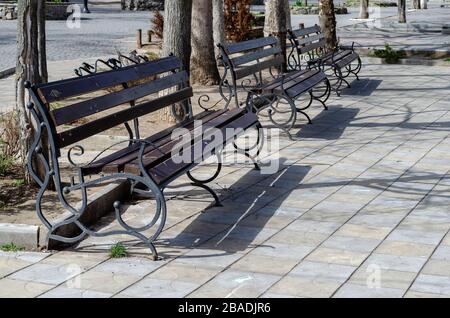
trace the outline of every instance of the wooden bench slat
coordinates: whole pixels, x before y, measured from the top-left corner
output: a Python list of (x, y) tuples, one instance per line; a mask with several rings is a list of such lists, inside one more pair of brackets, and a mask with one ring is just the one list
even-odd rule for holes
[(292, 98), (294, 98), (310, 90), (326, 78), (325, 74), (322, 72), (320, 72), (315, 75), (301, 82), (296, 85), (291, 86), (290, 88), (286, 90), (287, 95)]
[[(195, 143), (203, 136), (206, 135), (211, 128), (220, 128), (226, 126), (228, 127), (230, 122), (236, 121), (238, 117), (242, 117), (246, 113), (245, 109), (239, 109), (235, 108), (237, 109), (230, 110), (211, 120), (205, 124), (190, 131), (189, 142), (190, 144)], [(156, 150), (152, 150), (151, 152), (146, 153), (143, 157), (143, 162), (146, 169), (150, 169), (159, 159), (162, 155), (160, 151)], [(172, 140), (164, 146), (163, 151), (167, 151), (166, 156), (170, 156), (171, 152), (176, 145), (181, 141), (178, 140)], [(131, 165), (132, 167), (139, 166), (138, 160), (136, 159), (132, 161), (125, 164), (124, 170), (127, 171), (127, 165)]]
[(302, 54), (307, 53), (316, 49), (325, 47), (326, 43), (326, 41), (327, 40), (323, 39), (319, 41), (303, 47), (300, 47), (299, 50), (300, 54)]
[[(107, 163), (103, 168), (103, 171), (108, 172), (118, 172), (122, 171), (125, 165), (133, 161), (137, 160), (139, 153), (139, 146), (134, 151), (127, 154)], [(195, 119), (198, 120), (202, 120), (203, 124), (208, 124), (209, 123), (226, 112), (231, 112), (224, 110), (218, 110), (220, 111), (210, 112), (205, 116)], [(163, 138), (153, 143), (158, 147), (162, 147), (167, 144), (172, 143), (171, 134), (174, 129), (176, 129), (177, 127), (173, 127), (170, 132)], [(161, 152), (156, 150), (150, 145), (145, 148), (144, 152), (144, 156), (152, 152), (156, 152), (158, 156), (162, 156)], [(188, 129), (191, 133), (194, 128), (194, 121), (190, 121), (185, 125), (178, 127), (179, 128), (183, 128)]]
[[(128, 155), (133, 154), (137, 157), (137, 153), (140, 148), (140, 143), (136, 143), (126, 148), (124, 148), (114, 153), (101, 158), (90, 164), (82, 168), (84, 174), (88, 175), (97, 173), (102, 171), (103, 167), (115, 161)], [(163, 130), (158, 132), (150, 137), (143, 139), (158, 145), (162, 144), (168, 139), (169, 139), (173, 129), (179, 128), (184, 126), (188, 127), (193, 125), (194, 120), (208, 120), (208, 116), (214, 115), (218, 112), (223, 112), (224, 110), (218, 111), (206, 111), (196, 115), (189, 121), (182, 122)], [(112, 172), (119, 172), (113, 169)]]
[(337, 66), (340, 68), (344, 67), (348, 65), (357, 59), (358, 59), (358, 54), (354, 53), (351, 53), (340, 59), (336, 62)]
[(283, 87), (286, 88), (291, 87), (288, 85), (293, 85), (299, 83), (305, 79), (306, 79), (320, 71), (317, 70), (303, 70), (299, 71), (296, 71), (291, 74), (288, 74), (284, 79), (284, 84), (282, 78), (277, 79), (260, 88), (259, 90), (265, 92), (271, 92), (275, 89), (279, 87), (283, 84)]
[(102, 96), (94, 98), (62, 108), (57, 109), (52, 112), (54, 118), (57, 126), (63, 125), (99, 112), (104, 111), (113, 107), (131, 102), (146, 96), (187, 82), (188, 80), (188, 74), (184, 71), (176, 73), (136, 86)]
[(263, 50), (251, 53), (241, 56), (232, 59), (232, 62), (236, 67), (247, 63), (271, 56), (273, 56), (281, 53), (281, 49), (277, 46), (278, 47), (272, 47), (268, 49)]
[(318, 25), (314, 25), (314, 26), (306, 28), (294, 30), (291, 31), (294, 36), (297, 37), (305, 36), (313, 33), (317, 33), (321, 31), (319, 26)]
[(324, 35), (322, 34), (316, 34), (314, 35), (300, 39), (297, 40), (298, 45), (304, 45), (309, 44), (314, 42), (319, 41), (324, 39)]
[(241, 52), (252, 50), (263, 47), (277, 44), (278, 42), (277, 38), (273, 37), (262, 37), (264, 38), (260, 38), (231, 44), (226, 44), (225, 43), (224, 48), (228, 54), (235, 54)]
[(117, 70), (113, 70), (95, 74), (39, 85), (36, 86), (37, 91), (44, 104), (60, 101), (68, 98), (85, 94), (111, 87), (117, 86), (128, 82), (133, 81), (167, 72), (181, 68), (181, 61), (177, 58), (172, 56), (162, 59), (148, 62), (137, 65), (128, 66)]
[[(210, 147), (212, 143), (216, 146), (218, 141), (212, 140), (201, 140), (192, 145), (190, 149), (191, 153), (191, 158), (193, 158), (194, 162), (188, 163), (183, 162), (181, 163), (175, 163), (173, 159), (171, 158), (148, 170), (149, 173), (159, 185), (171, 180), (172, 177), (196, 164), (195, 161), (200, 158), (195, 156), (196, 154), (196, 149), (201, 149), (200, 155), (203, 155), (206, 147)], [(222, 146), (231, 141), (235, 136), (226, 134), (227, 129), (232, 128), (237, 129), (241, 128), (244, 130), (254, 126), (258, 119), (254, 113), (246, 113), (245, 115), (230, 123), (221, 129), (222, 134), (229, 138), (223, 140)], [(126, 171), (128, 172), (135, 173), (139, 173), (139, 167), (135, 165), (128, 165)]]
[(260, 63), (255, 64), (243, 67), (237, 69), (235, 73), (236, 75), (236, 79), (241, 79), (250, 75), (252, 75), (269, 68), (274, 67), (280, 67), (283, 62), (283, 57), (281, 56), (277, 56), (272, 59), (260, 62)]
[(70, 145), (111, 128), (134, 119), (158, 110), (162, 108), (185, 100), (193, 96), (193, 92), (191, 87), (181, 89), (174, 93), (169, 94), (157, 99), (149, 101), (104, 117), (99, 119), (94, 120), (81, 126), (62, 132), (58, 134), (59, 139), (57, 144), (61, 148)]

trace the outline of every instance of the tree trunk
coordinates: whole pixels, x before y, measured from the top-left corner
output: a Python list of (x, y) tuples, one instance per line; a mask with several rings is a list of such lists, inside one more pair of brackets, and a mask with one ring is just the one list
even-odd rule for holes
[(284, 59), (283, 66), (283, 71), (287, 71), (286, 50), (286, 44), (287, 30), (291, 28), (291, 21), (289, 1), (287, 0), (266, 0), (266, 8), (265, 23), (264, 30), (265, 36), (272, 35), (278, 37), (283, 54)]
[(192, 15), (192, 32), (191, 77), (192, 84), (211, 85), (215, 85), (219, 83), (220, 79), (215, 57), (213, 33), (212, 10), (212, 2), (209, 0), (193, 0)]
[(336, 25), (336, 21), (334, 7), (333, 0), (319, 0), (319, 20), (321, 29), (325, 37), (328, 49), (332, 50), (332, 49), (336, 48), (337, 44)]
[(39, 75), (42, 82), (47, 82), (48, 80), (47, 64), (46, 53), (46, 39), (45, 26), (45, 22), (46, 12), (45, 14), (46, 6), (45, 1), (38, 1), (38, 12), (37, 10), (38, 18), (38, 43), (39, 65)]
[(406, 0), (398, 0), (398, 22), (401, 23), (406, 23)]
[(189, 72), (190, 66), (191, 44), (191, 29), (192, 1), (178, 0), (165, 1), (163, 41), (163, 56), (167, 56), (171, 53), (180, 58), (183, 63), (184, 68)]
[[(167, 56), (172, 53), (182, 61), (184, 69), (189, 72), (190, 67), (191, 45), (191, 27), (192, 5), (192, 1), (178, 0), (165, 1), (164, 21), (163, 40), (162, 56)], [(158, 111), (158, 116), (161, 121), (172, 123), (176, 121), (173, 116), (171, 107), (166, 107)], [(162, 95), (170, 93), (168, 89), (167, 91), (162, 93)]]
[[(31, 177), (25, 166), (28, 152), (33, 140), (33, 122), (26, 105), (30, 101), (30, 97), (24, 87), (25, 81), (29, 81), (34, 84), (38, 84), (47, 81), (47, 75), (46, 62), (40, 63), (46, 59), (45, 50), (45, 12), (42, 5), (37, 3), (42, 1), (28, 0), (18, 0), (18, 7), (17, 51), (16, 72), (16, 112), (18, 117), (20, 128), (20, 155), (24, 168), (25, 181), (31, 182)], [(37, 173), (42, 178), (44, 174), (43, 166), (36, 160), (34, 164)], [(43, 153), (46, 154), (47, 146), (43, 144)]]
[(214, 44), (216, 56), (216, 61), (220, 54), (220, 50), (217, 46), (218, 43), (224, 43), (225, 41), (225, 37), (224, 14), (224, 0), (212, 0), (213, 6), (213, 34)]
[(412, 2), (414, 10), (415, 9), (420, 9), (421, 7), (421, 0), (413, 0)]
[(429, 1), (425, 0), (421, 0), (420, 2), (421, 6), (421, 9), (427, 9), (427, 2)]
[(359, 18), (362, 19), (368, 19), (369, 17), (368, 6), (369, 8), (369, 0), (360, 0), (360, 14)]

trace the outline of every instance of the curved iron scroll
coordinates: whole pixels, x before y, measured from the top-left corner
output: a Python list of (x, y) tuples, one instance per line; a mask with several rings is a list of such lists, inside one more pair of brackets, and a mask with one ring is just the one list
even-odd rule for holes
[[(55, 150), (55, 143), (50, 131), (50, 123), (43, 115), (43, 109), (36, 110), (34, 104), (30, 103), (29, 108), (33, 117), (39, 124), (36, 128), (34, 140), (29, 152), (27, 166), (32, 177), (40, 188), (36, 200), (36, 211), (39, 218), (48, 230), (47, 238), (67, 243), (73, 243), (77, 242), (86, 236), (100, 237), (125, 234), (135, 237), (144, 243), (150, 250), (154, 259), (158, 257), (154, 242), (163, 230), (167, 215), (166, 205), (163, 191), (146, 171), (143, 161), (144, 152), (146, 147), (152, 144), (144, 140), (133, 140), (141, 144), (138, 157), (140, 176), (128, 173), (114, 173), (91, 180), (86, 181), (82, 172), (82, 167), (75, 164), (72, 158), (72, 152), (76, 150), (80, 151), (75, 155), (81, 155), (85, 152), (81, 146), (76, 146), (69, 150), (69, 160), (77, 172), (78, 179), (76, 183), (73, 177), (71, 184), (63, 187), (57, 156)], [(123, 220), (120, 209), (121, 202), (117, 201), (112, 205), (115, 212), (115, 218), (122, 229), (99, 232), (91, 229), (84, 225), (81, 218), (87, 210), (88, 204), (87, 190), (98, 185), (119, 180), (124, 180), (144, 185), (147, 192), (151, 194), (157, 204), (152, 218), (147, 224), (141, 227), (133, 227)], [(50, 221), (45, 215), (42, 204), (44, 194), (52, 179), (55, 184), (58, 198), (63, 207), (70, 212), (70, 216), (61, 221), (55, 222)], [(80, 234), (73, 237), (66, 237), (57, 233), (63, 225), (74, 224), (81, 230)], [(69, 203), (66, 196), (74, 191), (81, 191), (81, 203), (78, 208)], [(51, 152), (49, 160), (43, 153), (40, 145), (45, 131), (48, 138)], [(43, 178), (39, 177), (33, 165), (35, 156), (39, 160), (45, 172)], [(147, 238), (142, 232), (149, 230), (155, 226), (155, 233)], [(37, 108), (42, 108), (38, 104)]]

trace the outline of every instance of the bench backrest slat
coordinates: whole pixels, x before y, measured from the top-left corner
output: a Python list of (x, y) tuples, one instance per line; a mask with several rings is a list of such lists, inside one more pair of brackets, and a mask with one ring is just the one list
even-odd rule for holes
[(325, 39), (321, 39), (320, 41), (307, 45), (303, 47), (299, 47), (298, 49), (300, 54), (302, 54), (310, 52), (319, 48), (324, 48), (326, 44), (326, 40)]
[[(182, 70), (182, 63), (178, 58), (171, 56), (166, 58), (125, 67), (120, 69), (44, 84), (36, 85), (31, 88), (35, 102), (40, 104), (40, 109), (51, 109), (56, 101), (60, 102), (63, 106), (42, 114), (49, 121), (58, 156), (60, 152), (59, 149), (71, 145), (112, 128), (169, 106), (182, 103), (187, 112), (185, 119), (192, 118), (192, 110), (190, 102), (193, 92), (190, 86), (187, 72)], [(73, 123), (81, 119), (74, 128), (64, 129), (58, 129), (58, 126)]]
[(274, 37), (265, 37), (263, 38), (259, 38), (252, 40), (244, 41), (236, 43), (228, 44), (224, 45), (225, 49), (228, 54), (234, 54), (238, 53), (252, 50), (271, 45), (276, 45), (278, 42), (276, 38)]
[(52, 111), (55, 122), (57, 126), (73, 122), (74, 121), (88, 116), (114, 107), (123, 104), (128, 103), (135, 100), (160, 91), (166, 89), (182, 84), (188, 81), (188, 74), (184, 71), (182, 72), (174, 73), (169, 75), (143, 84), (105, 95), (97, 97)]
[(279, 47), (270, 47), (272, 48), (265, 49), (234, 58), (232, 61), (235, 66), (238, 66), (264, 58), (279, 54), (281, 53), (281, 48)]
[(242, 68), (238, 68), (235, 73), (236, 73), (236, 79), (241, 79), (248, 76), (252, 75), (264, 70), (268, 69), (272, 67), (278, 67), (282, 64), (284, 60), (282, 56), (276, 56), (276, 57), (269, 60), (267, 60), (254, 64)]
[(179, 90), (174, 93), (141, 104), (118, 112), (95, 120), (75, 128), (58, 133), (59, 141), (58, 145), (60, 148), (68, 146), (104, 131), (134, 119), (145, 115), (165, 107), (187, 99), (193, 96), (193, 92), (191, 87), (187, 87)]
[(321, 32), (320, 27), (317, 25), (315, 25), (311, 27), (294, 30), (291, 31), (294, 36), (298, 38), (299, 37), (308, 35)]
[(37, 92), (44, 103), (50, 103), (66, 99), (72, 97), (87, 94), (96, 91), (120, 85), (127, 82), (134, 81), (148, 77), (172, 71), (181, 68), (181, 63), (178, 58), (171, 56), (158, 60), (141, 64), (128, 66), (118, 70), (109, 71), (71, 79), (54, 82), (36, 86)]
[(230, 44), (223, 44), (223, 48), (226, 59), (229, 63), (234, 75), (233, 80), (237, 80), (263, 71), (272, 68), (280, 68), (284, 60), (279, 43), (277, 38), (271, 36)]

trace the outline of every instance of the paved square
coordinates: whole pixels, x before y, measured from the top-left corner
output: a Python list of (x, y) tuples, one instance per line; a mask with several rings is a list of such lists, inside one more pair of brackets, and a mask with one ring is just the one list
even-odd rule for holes
[[(259, 175), (249, 167), (226, 167), (214, 187), (228, 189), (222, 192), (224, 207), (205, 209), (210, 199), (197, 191), (188, 192), (182, 199), (176, 197), (168, 203), (168, 225), (156, 245), (164, 259), (157, 262), (150, 261), (146, 250), (141, 247), (131, 249), (132, 256), (122, 259), (110, 259), (103, 245), (123, 238), (100, 240), (91, 237), (72, 250), (44, 254), (38, 253), (0, 254), (0, 296), (59, 297), (423, 297), (450, 296), (450, 174), (450, 68), (441, 67), (370, 64), (366, 59), (360, 82), (353, 82), (351, 89), (346, 89), (342, 97), (332, 96), (329, 112), (317, 105), (312, 108), (313, 125), (307, 125), (300, 118), (293, 141), (281, 134), (280, 169), (275, 175)], [(133, 209), (145, 208), (144, 202)]]

